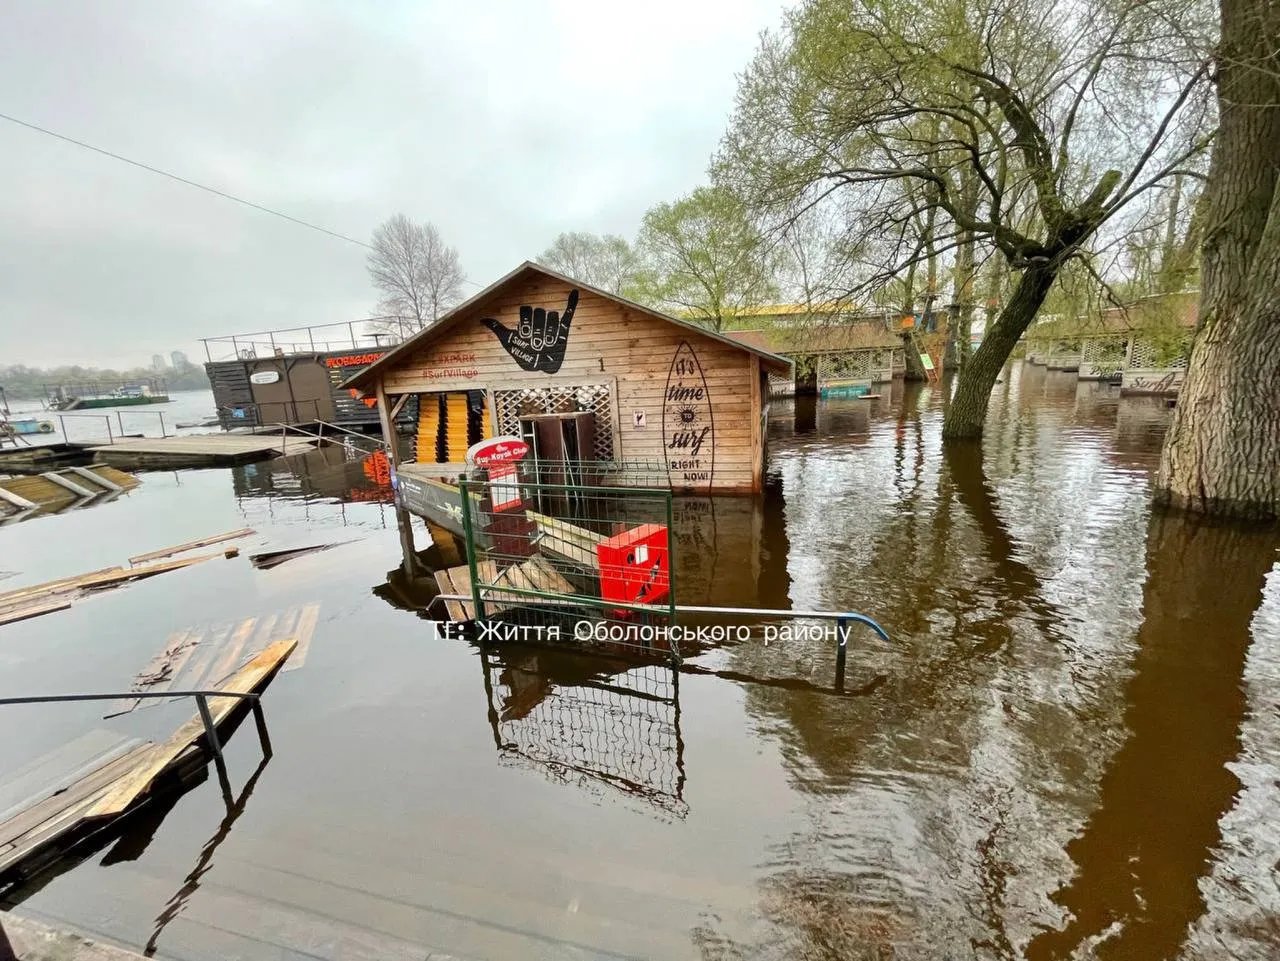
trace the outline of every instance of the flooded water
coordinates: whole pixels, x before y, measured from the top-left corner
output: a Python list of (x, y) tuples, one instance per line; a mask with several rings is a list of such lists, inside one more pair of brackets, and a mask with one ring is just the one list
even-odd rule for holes
[[(164, 957), (187, 959), (580, 958), (830, 959), (1265, 959), (1280, 951), (1280, 581), (1276, 532), (1247, 532), (1152, 514), (1149, 489), (1169, 411), (1162, 402), (1016, 365), (997, 387), (984, 448), (942, 449), (943, 391), (898, 385), (882, 399), (775, 403), (770, 416), (769, 488), (763, 498), (676, 501), (679, 602), (862, 611), (884, 623), (893, 641), (855, 636), (843, 693), (833, 690), (834, 648), (824, 639), (737, 643), (696, 652), (678, 671), (515, 645), (486, 648), (439, 635), (422, 609), (432, 590), (403, 576), (397, 515), (376, 465), (338, 448), (239, 469), (146, 474), (142, 488), (110, 504), (2, 528), (0, 562), (5, 588), (121, 562), (128, 555), (239, 526), (258, 530), (241, 550), (337, 544), (269, 571), (222, 558), (82, 601), (68, 610), (1, 629), (0, 694), (125, 688), (171, 633), (317, 602), (321, 618), (304, 668), (278, 676), (263, 699), (275, 754), (265, 763), (250, 724), (226, 745), (236, 803), (226, 808), (215, 779), (140, 813), (123, 836), (93, 843), (37, 882), (6, 894), (18, 910)], [(94, 727), (161, 738), (191, 713), (176, 703), (106, 721), (90, 705), (1, 708), (0, 771), (13, 769)], [(449, 544), (426, 554), (450, 564)]]
[(217, 429), (200, 426), (216, 417), (216, 405), (211, 389), (170, 391), (168, 403), (116, 407), (108, 407), (62, 412), (44, 409), (41, 400), (26, 398), (10, 400), (13, 419), (34, 417), (53, 426), (51, 433), (23, 435), (24, 439), (33, 446), (66, 441), (74, 443), (107, 443), (109, 439), (127, 435), (158, 437), (162, 434), (186, 433), (190, 428), (198, 432)]

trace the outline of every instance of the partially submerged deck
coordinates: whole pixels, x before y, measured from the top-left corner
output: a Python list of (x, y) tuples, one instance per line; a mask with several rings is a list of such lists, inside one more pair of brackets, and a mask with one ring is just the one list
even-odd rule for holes
[[(216, 756), (217, 747), (207, 743), (204, 720), (198, 713), (162, 743), (125, 741), (107, 747), (94, 761), (65, 778), (52, 782), (0, 816), (0, 887), (32, 876), (57, 858), (62, 851), (85, 835), (103, 829), (148, 801), (160, 781), (176, 774), (179, 779), (203, 768), (211, 756)], [(278, 640), (247, 662), (216, 689), (222, 693), (259, 694), (272, 680), (297, 644), (295, 639)], [(221, 729), (248, 703), (239, 697), (210, 697), (207, 704), (213, 729), (222, 737)]]
[(123, 438), (111, 444), (91, 447), (91, 451), (101, 460), (114, 466), (129, 468), (170, 468), (232, 466), (310, 449), (313, 445), (312, 440), (296, 437), (284, 438), (277, 434), (201, 434), (160, 438)]
[(55, 471), (49, 471), (34, 475), (0, 478), (0, 518), (6, 521), (42, 513), (56, 512), (71, 507), (102, 503), (138, 486), (140, 482), (135, 476), (105, 465), (89, 467), (70, 467)]

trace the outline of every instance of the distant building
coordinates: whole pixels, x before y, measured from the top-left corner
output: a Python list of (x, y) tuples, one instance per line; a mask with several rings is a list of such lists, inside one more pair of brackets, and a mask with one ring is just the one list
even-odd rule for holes
[(159, 354), (153, 355), (151, 364), (153, 369), (157, 371), (161, 371), (165, 369), (166, 365), (164, 357)]
[(181, 370), (187, 367), (189, 364), (188, 358), (184, 352), (179, 350), (175, 350), (170, 353), (172, 365), (175, 370)]

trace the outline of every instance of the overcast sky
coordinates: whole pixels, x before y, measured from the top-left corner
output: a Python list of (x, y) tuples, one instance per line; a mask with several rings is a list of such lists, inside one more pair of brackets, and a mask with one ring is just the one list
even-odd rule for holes
[[(435, 223), (460, 254), (469, 277), (481, 286), (539, 252), (561, 231), (584, 230), (633, 236), (645, 209), (701, 183), (731, 106), (736, 74), (747, 64), (762, 29), (779, 24), (784, 0), (649, 0), (643, 3), (577, 2), (247, 3), (234, 0), (197, 4), (158, 0), (136, 3), (16, 3), (7, 5), (0, 37), (0, 111), (364, 240), (395, 211)], [(146, 365), (153, 353), (184, 348), (195, 360), (203, 336), (367, 317), (377, 299), (368, 284), (364, 250), (0, 120), (0, 363)]]

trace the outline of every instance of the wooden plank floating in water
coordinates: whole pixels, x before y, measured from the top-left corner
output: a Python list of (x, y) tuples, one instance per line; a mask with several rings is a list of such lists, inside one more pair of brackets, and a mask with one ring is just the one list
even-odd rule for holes
[(251, 535), (255, 533), (254, 529), (245, 528), (176, 545), (166, 548), (142, 554), (129, 558), (129, 563), (133, 565), (170, 556), (179, 553)]
[(333, 548), (349, 542), (345, 541), (329, 544), (315, 545), (297, 548), (271, 551), (250, 555), (249, 559), (255, 568), (266, 570), (273, 568), (293, 559)]
[(199, 467), (235, 465), (311, 449), (314, 445), (311, 439), (291, 437), (286, 440), (275, 434), (250, 435), (228, 434), (201, 434), (162, 438), (125, 438), (110, 444), (90, 448), (98, 457), (110, 464), (131, 467)]
[[(238, 623), (225, 624), (208, 629), (198, 626), (171, 634), (164, 646), (135, 677), (131, 687), (132, 691), (194, 690), (215, 687), (242, 663), (244, 650), (258, 651), (283, 638), (294, 638), (298, 645), (283, 671), (294, 671), (304, 665), (321, 608), (318, 602), (301, 607), (293, 607), (261, 619), (251, 617)], [(161, 703), (161, 699), (150, 698), (133, 700), (103, 716), (109, 718)]]
[[(136, 677), (130, 689), (134, 691), (147, 690), (151, 684), (157, 683), (162, 679), (171, 677), (173, 659), (185, 648), (192, 633), (190, 630), (183, 630), (170, 635), (161, 651), (150, 661)], [(138, 707), (143, 699), (134, 699), (123, 706), (104, 714), (104, 720), (130, 712)]]
[(286, 672), (294, 671), (304, 666), (309, 650), (311, 640), (318, 622), (320, 604), (314, 603), (305, 607), (300, 614), (294, 635), (297, 639), (298, 645), (286, 666), (282, 670)]
[(13, 623), (69, 608), (73, 602), (70, 596), (45, 600), (38, 600), (10, 607), (0, 608), (0, 625)]
[(223, 555), (208, 554), (130, 568), (113, 567), (82, 575), (59, 579), (0, 594), (0, 624), (66, 608), (83, 594), (110, 588), (126, 582), (143, 579), (203, 562)]

